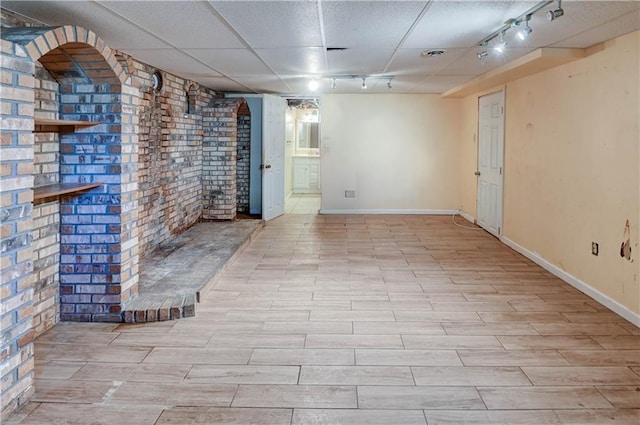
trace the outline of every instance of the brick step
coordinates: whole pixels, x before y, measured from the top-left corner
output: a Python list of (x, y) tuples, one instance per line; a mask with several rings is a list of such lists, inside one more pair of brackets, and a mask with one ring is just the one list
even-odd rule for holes
[(162, 295), (140, 295), (130, 302), (122, 312), (122, 318), (124, 323), (140, 323), (173, 320), (185, 317), (191, 317), (195, 316), (196, 304), (196, 294), (170, 296)]

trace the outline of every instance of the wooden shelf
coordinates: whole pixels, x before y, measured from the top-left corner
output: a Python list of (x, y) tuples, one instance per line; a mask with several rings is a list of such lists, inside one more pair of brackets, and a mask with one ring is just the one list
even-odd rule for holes
[(77, 129), (91, 127), (100, 124), (99, 122), (80, 121), (52, 119), (34, 118), (34, 133), (68, 133), (76, 131)]
[(60, 184), (53, 184), (34, 188), (34, 200), (52, 197), (80, 192), (98, 187), (102, 185), (102, 183), (62, 183)]
[(512, 81), (570, 62), (583, 58), (588, 54), (587, 49), (553, 48), (540, 48), (512, 62), (490, 71), (459, 86), (446, 91), (442, 95), (443, 98), (460, 98), (505, 84)]

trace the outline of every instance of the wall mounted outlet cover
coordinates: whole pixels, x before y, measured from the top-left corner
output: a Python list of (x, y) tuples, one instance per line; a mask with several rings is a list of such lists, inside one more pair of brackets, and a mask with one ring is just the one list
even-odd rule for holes
[(354, 190), (345, 190), (345, 198), (355, 198), (356, 196), (356, 191)]

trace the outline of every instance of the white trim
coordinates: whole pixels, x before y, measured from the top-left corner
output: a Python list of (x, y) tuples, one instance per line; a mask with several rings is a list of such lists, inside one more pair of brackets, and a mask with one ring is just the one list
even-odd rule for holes
[(464, 218), (468, 221), (473, 224), (477, 224), (475, 222), (475, 218), (469, 214), (461, 210), (459, 210), (459, 215)]
[(455, 215), (459, 214), (459, 210), (447, 210), (425, 209), (321, 209), (319, 214), (394, 214), (403, 215), (401, 214), (412, 215)]
[(551, 263), (546, 260), (536, 253), (530, 251), (511, 240), (501, 235), (500, 239), (503, 243), (521, 254), (577, 289), (594, 299), (633, 324), (640, 327), (640, 314), (636, 313), (603, 293)]

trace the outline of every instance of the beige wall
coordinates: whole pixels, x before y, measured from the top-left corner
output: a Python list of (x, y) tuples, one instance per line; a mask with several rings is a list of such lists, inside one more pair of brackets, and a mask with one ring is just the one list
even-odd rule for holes
[[(322, 204), (324, 210), (446, 210), (459, 209), (459, 200), (456, 167), (456, 144), (459, 137), (459, 116), (461, 101), (457, 99), (442, 99), (437, 95), (364, 94), (360, 95), (326, 95), (321, 98)], [(345, 199), (344, 190), (356, 190), (356, 199)]]
[[(505, 141), (504, 236), (585, 283), (633, 312), (640, 313), (640, 264), (638, 240), (640, 235), (639, 123), (640, 119), (639, 61), (640, 31), (606, 43), (605, 49), (584, 59), (512, 82), (506, 85)], [(459, 142), (461, 162), (459, 172), (461, 203), (464, 211), (475, 216), (475, 166), (477, 146), (472, 138), (476, 131), (478, 94), (463, 100), (462, 136)], [(626, 220), (630, 221), (633, 263), (620, 257), (620, 250)], [(591, 254), (591, 241), (600, 243), (600, 255), (596, 257)]]

